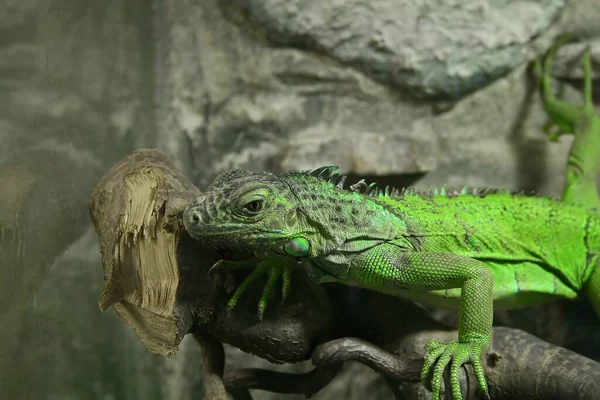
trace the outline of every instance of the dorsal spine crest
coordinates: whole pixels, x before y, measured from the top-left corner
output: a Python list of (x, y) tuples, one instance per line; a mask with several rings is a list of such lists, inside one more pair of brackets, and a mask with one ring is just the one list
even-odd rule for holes
[(430, 198), (439, 196), (446, 197), (455, 197), (461, 195), (469, 195), (477, 197), (484, 197), (490, 194), (504, 194), (516, 196), (526, 196), (525, 192), (505, 189), (487, 188), (464, 186), (461, 190), (449, 188), (444, 186), (439, 188), (423, 189), (417, 189), (413, 187), (406, 187), (400, 189), (388, 186), (382, 189), (377, 186), (375, 182), (369, 184), (363, 179), (349, 186), (344, 186), (347, 178), (336, 164), (317, 168), (310, 170), (304, 170), (299, 172), (312, 176), (329, 183), (339, 188), (339, 189), (374, 197), (394, 197), (417, 196), (425, 198)]

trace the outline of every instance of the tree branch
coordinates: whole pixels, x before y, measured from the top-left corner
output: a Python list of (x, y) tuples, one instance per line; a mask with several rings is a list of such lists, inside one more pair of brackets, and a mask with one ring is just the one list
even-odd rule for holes
[(312, 356), (312, 360), (314, 365), (322, 367), (332, 365), (337, 365), (347, 361), (357, 361), (370, 367), (383, 375), (395, 380), (403, 382), (419, 382), (423, 361), (422, 357), (412, 359), (408, 358), (400, 357), (384, 350), (362, 339), (346, 337), (334, 340), (317, 346)]
[(222, 344), (213, 337), (206, 335), (194, 334), (193, 336), (199, 344), (203, 352), (203, 373), (204, 393), (206, 399), (223, 400), (228, 400), (228, 396), (223, 381), (223, 375), (225, 363), (224, 349)]
[(335, 364), (317, 368), (305, 373), (288, 373), (258, 368), (244, 369), (237, 369), (226, 373), (224, 381), (227, 391), (234, 391), (242, 388), (247, 389), (259, 389), (282, 394), (299, 393), (303, 394), (309, 397), (313, 395), (329, 384), (341, 368), (341, 364), (337, 363)]

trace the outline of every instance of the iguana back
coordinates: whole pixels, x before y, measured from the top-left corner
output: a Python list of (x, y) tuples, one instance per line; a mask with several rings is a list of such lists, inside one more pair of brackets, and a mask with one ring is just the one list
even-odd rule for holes
[[(600, 253), (600, 218), (578, 207), (547, 198), (505, 193), (486, 194), (438, 195), (431, 196), (415, 194), (391, 197), (381, 196), (370, 198), (404, 222), (405, 234), (414, 251), (444, 252), (462, 255), (482, 261), (489, 267), (494, 278), (495, 307), (500, 308), (522, 307), (545, 301), (548, 295), (575, 298), (589, 277)], [(448, 297), (459, 298), (461, 290), (448, 291)], [(436, 305), (459, 306), (445, 300)]]
[[(549, 198), (490, 188), (467, 188), (456, 190), (446, 188), (423, 191), (409, 188), (401, 190), (387, 188), (381, 189), (362, 181), (346, 187), (344, 177), (335, 165), (309, 171), (283, 173), (275, 176), (291, 191), (293, 200), (308, 224), (318, 225), (317, 240), (310, 236), (313, 242), (320, 240), (313, 255), (315, 264), (335, 277), (344, 279), (346, 267), (355, 255), (383, 242), (392, 242), (403, 251), (454, 254), (482, 261), (490, 271), (494, 281), (494, 304), (497, 309), (523, 307), (546, 302), (554, 297), (577, 298), (590, 275), (600, 249), (600, 220), (597, 215), (579, 207)], [(460, 288), (441, 291), (384, 290), (388, 293), (413, 299), (432, 306), (455, 308), (459, 306)]]

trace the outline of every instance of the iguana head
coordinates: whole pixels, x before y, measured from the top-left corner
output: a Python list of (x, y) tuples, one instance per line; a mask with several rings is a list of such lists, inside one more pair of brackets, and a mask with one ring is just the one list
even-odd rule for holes
[(299, 204), (288, 184), (277, 175), (268, 172), (258, 173), (237, 169), (220, 174), (201, 197), (187, 207), (183, 216), (185, 227), (192, 237), (218, 247), (243, 249), (261, 253), (274, 251), (296, 257), (304, 257), (310, 254), (311, 248), (308, 236), (312, 234), (311, 230), (299, 215)]
[[(359, 193), (343, 189), (343, 179), (336, 167), (324, 167), (310, 171), (300, 171), (275, 174), (266, 172), (258, 173), (245, 170), (234, 170), (220, 174), (202, 196), (186, 208), (183, 217), (186, 229), (192, 237), (217, 247), (242, 249), (262, 253), (277, 253), (294, 257), (319, 257), (338, 247), (350, 238), (365, 236), (365, 231), (377, 236), (377, 227), (386, 225), (376, 221), (375, 205), (367, 202), (364, 196)], [(389, 228), (383, 236), (387, 237)]]

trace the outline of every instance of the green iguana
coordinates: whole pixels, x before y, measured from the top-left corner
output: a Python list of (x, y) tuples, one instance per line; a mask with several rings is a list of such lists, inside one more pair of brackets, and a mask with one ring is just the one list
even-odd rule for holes
[(586, 293), (600, 314), (600, 203), (595, 179), (600, 168), (600, 118), (594, 111), (591, 93), (591, 64), (589, 52), (584, 55), (584, 106), (575, 106), (555, 98), (550, 87), (550, 71), (553, 57), (561, 43), (556, 43), (542, 62), (538, 60), (535, 65), (540, 81), (544, 105), (552, 123), (559, 129), (552, 139), (568, 132), (576, 135), (568, 158), (566, 186), (562, 201), (498, 190), (468, 188), (458, 191), (443, 189), (429, 191), (381, 189), (361, 181), (346, 188), (337, 166), (276, 174), (234, 170), (219, 175), (202, 197), (187, 207), (183, 216), (186, 229), (192, 237), (215, 246), (253, 251), (257, 257), (243, 262), (221, 261), (214, 266), (233, 268), (256, 266), (255, 270), (240, 284), (228, 305), (231, 310), (247, 287), (264, 273), (268, 277), (257, 309), (261, 319), (269, 297), (280, 278), (283, 298), (289, 293), (292, 267), (300, 264), (316, 282), (334, 282), (366, 288), (414, 300), (429, 306), (459, 309), (458, 341), (453, 343), (431, 341), (426, 344), (426, 355), (421, 377), (423, 382), (431, 385), (434, 398), (440, 398), (444, 370), (449, 364), (452, 395), (456, 399), (462, 399), (459, 382), (461, 364), (472, 363), (481, 390), (489, 397), (481, 360), (491, 341), (493, 310), (523, 307), (563, 298), (573, 299)]

